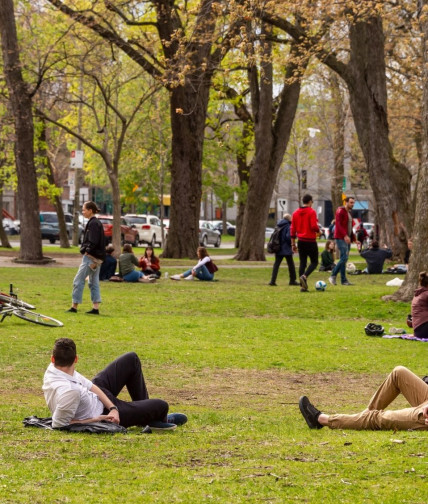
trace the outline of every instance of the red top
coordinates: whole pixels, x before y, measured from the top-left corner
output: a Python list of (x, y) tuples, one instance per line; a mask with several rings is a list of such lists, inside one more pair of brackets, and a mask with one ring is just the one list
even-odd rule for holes
[(413, 329), (415, 329), (424, 323), (428, 322), (428, 289), (423, 287), (419, 287), (415, 292), (411, 308)]
[(298, 240), (303, 241), (316, 241), (317, 235), (319, 232), (319, 228), (317, 216), (316, 212), (312, 208), (308, 206), (298, 208), (292, 215), (291, 232), (291, 237), (295, 239), (297, 235)]
[(355, 241), (355, 236), (352, 230), (352, 220), (351, 223), (351, 234), (348, 233), (348, 226), (349, 214), (345, 207), (343, 205), (337, 209), (335, 219), (335, 227), (334, 238), (343, 240), (345, 236), (348, 235), (352, 242)]
[[(156, 257), (157, 258), (152, 257), (150, 260), (144, 256), (139, 259), (139, 265), (144, 273), (145, 269), (150, 269), (154, 270), (159, 271), (160, 267), (160, 263), (158, 258)], [(149, 264), (149, 261), (151, 261), (151, 264)]]

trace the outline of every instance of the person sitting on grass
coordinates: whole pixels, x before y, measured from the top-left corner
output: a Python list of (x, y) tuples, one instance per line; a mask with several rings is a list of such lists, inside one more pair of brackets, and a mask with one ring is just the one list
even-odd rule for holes
[(411, 310), (411, 322), (414, 332), (414, 336), (423, 339), (428, 338), (428, 273), (425, 271), (419, 273), (419, 288), (415, 290), (414, 296), (412, 301)]
[(170, 278), (173, 280), (180, 280), (184, 278), (186, 280), (193, 280), (195, 277), (202, 281), (212, 281), (214, 278), (214, 270), (215, 266), (207, 252), (206, 248), (201, 246), (197, 250), (197, 255), (199, 260), (197, 264), (192, 268), (188, 270), (181, 274), (173, 275)]
[(332, 271), (335, 265), (334, 258), (335, 244), (334, 240), (327, 240), (326, 242), (325, 249), (321, 254), (321, 264), (319, 272), (320, 271)]
[(160, 263), (158, 258), (156, 257), (152, 246), (148, 246), (145, 251), (144, 256), (139, 259), (139, 265), (142, 269), (142, 273), (146, 276), (151, 276), (155, 278), (159, 279), (161, 275), (160, 268)]
[(100, 268), (100, 281), (105, 281), (110, 279), (115, 274), (117, 265), (117, 259), (112, 255), (115, 249), (112, 244), (108, 244), (106, 248), (106, 257)]
[[(52, 414), (52, 428), (59, 428), (75, 423), (91, 423), (103, 421), (122, 425), (123, 427), (138, 426), (149, 426), (153, 430), (174, 430), (176, 426), (186, 423), (187, 419), (186, 415), (178, 413), (168, 415), (168, 403), (159, 399), (150, 399), (142, 373), (141, 362), (136, 353), (130, 352), (121, 356), (96, 375), (92, 382), (77, 372), (75, 368), (78, 359), (75, 342), (68, 338), (60, 338), (55, 341), (50, 364), (45, 373), (42, 387), (46, 402)], [(124, 401), (117, 397), (125, 385), (131, 397), (131, 401)]]
[[(318, 410), (305, 395), (299, 399), (299, 408), (309, 428), (314, 429), (320, 429), (325, 426), (334, 429), (377, 430), (428, 430), (428, 385), (420, 378), (405, 367), (397, 366), (389, 375), (373, 396), (367, 408), (362, 412), (355, 414), (341, 414), (327, 415)], [(383, 411), (401, 392), (412, 407), (404, 409)]]
[(145, 277), (141, 271), (137, 271), (134, 266), (139, 266), (138, 260), (133, 253), (132, 246), (129, 244), (125, 244), (122, 249), (122, 253), (119, 257), (119, 275), (127, 282), (134, 282), (151, 283), (155, 282), (155, 278)]
[(360, 252), (361, 256), (366, 260), (367, 268), (363, 271), (370, 274), (381, 274), (383, 271), (383, 267), (385, 260), (392, 257), (392, 252), (385, 244), (381, 250), (379, 247), (379, 243), (376, 239), (372, 243), (370, 248)]

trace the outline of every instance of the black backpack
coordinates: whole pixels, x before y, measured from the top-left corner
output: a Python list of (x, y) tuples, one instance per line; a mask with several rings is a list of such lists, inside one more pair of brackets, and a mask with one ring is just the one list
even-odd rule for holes
[(282, 230), (284, 226), (280, 227), (276, 226), (271, 236), (267, 245), (267, 249), (268, 253), (277, 253), (280, 251), (281, 245), (280, 235)]

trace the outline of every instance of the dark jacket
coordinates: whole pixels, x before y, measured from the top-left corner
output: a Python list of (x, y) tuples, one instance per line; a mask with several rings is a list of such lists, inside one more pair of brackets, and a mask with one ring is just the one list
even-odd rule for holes
[(412, 311), (412, 321), (413, 329), (415, 329), (424, 323), (428, 322), (428, 289), (424, 287), (421, 287), (417, 289), (416, 288), (412, 302), (411, 313)]
[(367, 264), (368, 274), (378, 274), (382, 273), (384, 263), (385, 259), (392, 258), (392, 251), (389, 249), (371, 248), (361, 252), (361, 256), (366, 260)]
[(104, 260), (106, 255), (105, 248), (105, 244), (104, 231), (102, 223), (95, 217), (91, 217), (91, 218), (86, 225), (84, 233), (83, 242), (80, 251), (82, 255), (86, 253), (100, 259)]
[(290, 226), (291, 228), (290, 222), (286, 219), (281, 219), (277, 224), (277, 226), (282, 228), (280, 234), (280, 249), (276, 255), (285, 256), (293, 254), (291, 243)]
[(117, 261), (115, 257), (114, 258), (111, 254), (107, 254), (105, 259), (101, 266), (99, 279), (102, 280), (107, 280), (111, 278), (111, 276), (115, 275), (117, 265)]

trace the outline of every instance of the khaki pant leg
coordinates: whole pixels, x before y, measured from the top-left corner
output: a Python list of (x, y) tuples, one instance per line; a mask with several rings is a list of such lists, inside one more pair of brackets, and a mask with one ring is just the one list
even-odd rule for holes
[(412, 407), (417, 407), (428, 400), (428, 385), (420, 378), (403, 366), (396, 366), (376, 392), (372, 398), (368, 406), (368, 410), (384, 410), (401, 392)]
[(406, 430), (410, 429), (415, 430), (428, 430), (428, 425), (425, 424), (425, 420), (422, 413), (423, 407), (428, 404), (428, 400), (426, 403), (419, 406), (395, 411), (371, 410), (366, 410), (360, 413), (352, 415), (344, 415), (338, 414), (329, 416), (328, 426), (333, 429), (373, 430)]

